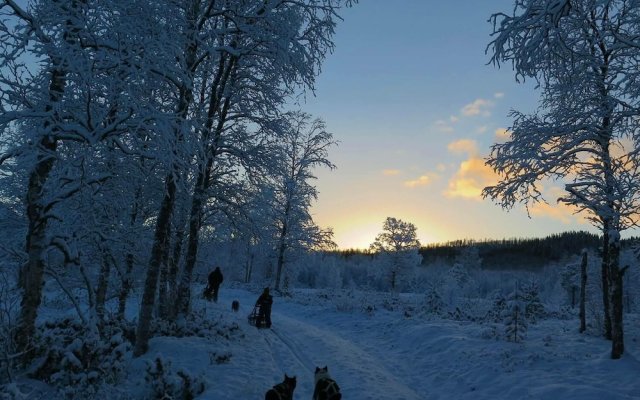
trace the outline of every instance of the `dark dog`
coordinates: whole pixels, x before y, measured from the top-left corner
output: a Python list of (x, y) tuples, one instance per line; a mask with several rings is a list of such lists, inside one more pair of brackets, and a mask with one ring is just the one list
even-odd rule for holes
[(276, 385), (271, 389), (266, 392), (265, 396), (265, 400), (293, 400), (293, 392), (296, 386), (296, 377), (289, 377), (285, 374), (284, 381)]
[(342, 398), (338, 384), (329, 376), (327, 365), (323, 368), (316, 367), (315, 374), (315, 387), (313, 395), (313, 400), (341, 400)]
[(239, 301), (237, 300), (233, 300), (232, 303), (231, 308), (233, 312), (238, 312), (239, 310)]

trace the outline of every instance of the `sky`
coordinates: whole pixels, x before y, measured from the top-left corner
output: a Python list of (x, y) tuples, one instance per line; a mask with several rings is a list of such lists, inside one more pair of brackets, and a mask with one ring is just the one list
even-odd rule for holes
[(334, 170), (317, 170), (316, 186), (321, 194), (311, 211), (317, 225), (334, 230), (334, 240), (340, 248), (367, 248), (381, 230), (386, 217), (395, 217), (416, 225), (419, 239), (424, 244), (460, 239), (497, 239), (517, 237), (539, 237), (569, 230), (594, 230), (584, 219), (556, 202), (561, 186), (545, 185), (548, 203), (529, 208), (530, 217), (522, 206), (508, 212), (488, 199), (483, 200), (480, 195), (481, 188), (497, 182), (496, 177), (484, 163), (493, 143), (504, 139), (504, 131), (512, 124), (508, 114), (511, 109), (528, 112), (536, 108), (538, 96), (533, 82), (517, 83), (510, 64), (499, 68), (488, 64), (490, 56), (485, 53), (492, 29), (488, 19), (493, 12), (512, 12), (513, 0), (465, 0), (443, 1), (408, 0), (361, 0), (358, 5), (344, 11), (334, 39), (336, 48), (328, 57), (316, 82), (315, 96), (308, 96), (301, 108), (326, 121), (328, 129), (340, 143), (330, 151), (329, 159), (338, 167)]

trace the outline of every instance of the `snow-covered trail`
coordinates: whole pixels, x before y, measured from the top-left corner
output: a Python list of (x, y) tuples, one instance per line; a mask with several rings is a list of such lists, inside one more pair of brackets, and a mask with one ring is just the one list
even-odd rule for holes
[[(423, 399), (403, 382), (400, 376), (395, 375), (395, 371), (389, 368), (385, 360), (377, 358), (351, 341), (328, 329), (322, 329), (299, 317), (293, 318), (286, 315), (285, 312), (274, 313), (273, 319), (278, 321), (278, 326), (272, 329), (273, 336), (278, 340), (272, 341), (271, 349), (273, 353), (290, 352), (296, 360), (303, 368), (299, 376), (300, 384), (298, 389), (300, 398), (310, 398), (313, 392), (313, 373), (316, 366), (328, 366), (331, 374), (340, 386), (345, 398), (356, 398), (366, 400), (380, 399), (381, 393), (394, 393), (398, 399)], [(346, 383), (358, 382), (358, 388)]]
[[(410, 388), (394, 368), (390, 368), (387, 360), (375, 356), (355, 343), (349, 338), (322, 325), (321, 320), (299, 310), (302, 306), (286, 303), (277, 298), (272, 314), (273, 325), (272, 329), (252, 330), (250, 326), (247, 335), (255, 351), (254, 357), (257, 362), (253, 365), (264, 365), (262, 371), (253, 369), (253, 376), (262, 373), (274, 377), (275, 381), (265, 387), (264, 391), (282, 379), (283, 374), (295, 375), (298, 382), (294, 397), (303, 399), (312, 397), (314, 384), (313, 375), (316, 366), (328, 366), (332, 376), (338, 383), (345, 398), (353, 398), (365, 400), (379, 400), (389, 393), (394, 393), (394, 399), (418, 400), (426, 398)], [(252, 299), (247, 297), (240, 291), (232, 291), (245, 307), (241, 307), (240, 315), (245, 316), (251, 311)], [(357, 387), (352, 384), (357, 381)]]
[[(639, 349), (640, 337), (634, 329), (629, 330), (628, 353), (623, 360), (614, 362), (609, 359), (609, 343), (598, 337), (579, 335), (575, 329), (575, 321), (547, 320), (531, 326), (525, 343), (509, 343), (497, 337), (492, 325), (437, 319), (405, 318), (401, 313), (378, 310), (372, 315), (356, 312), (343, 312), (313, 296), (292, 299), (275, 297), (272, 315), (273, 329), (258, 329), (249, 325), (247, 319), (259, 294), (247, 290), (222, 288), (218, 304), (196, 299), (194, 309), (227, 326), (237, 324), (239, 328), (228, 338), (158, 337), (151, 340), (149, 353), (138, 362), (137, 371), (144, 372), (143, 362), (161, 354), (171, 361), (173, 367), (182, 368), (206, 381), (207, 389), (197, 399), (218, 400), (261, 400), (268, 389), (282, 381), (284, 374), (298, 377), (294, 399), (311, 399), (313, 391), (313, 373), (316, 367), (328, 366), (332, 376), (339, 384), (345, 399), (369, 400), (522, 399), (540, 399), (623, 400), (638, 399), (637, 377), (640, 372)], [(240, 311), (234, 314), (230, 308), (232, 300), (240, 300)], [(219, 362), (219, 355), (230, 355)]]

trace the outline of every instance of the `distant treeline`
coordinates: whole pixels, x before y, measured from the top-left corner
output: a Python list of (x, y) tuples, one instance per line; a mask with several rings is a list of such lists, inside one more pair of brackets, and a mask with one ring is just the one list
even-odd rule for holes
[(428, 264), (439, 261), (454, 262), (461, 249), (469, 247), (477, 247), (483, 268), (510, 269), (531, 269), (541, 267), (551, 262), (558, 261), (568, 256), (580, 254), (583, 249), (597, 250), (601, 244), (601, 239), (598, 235), (583, 231), (573, 231), (557, 234), (553, 234), (543, 238), (514, 238), (498, 240), (459, 240), (438, 244), (427, 245), (419, 250), (423, 258), (423, 263)]
[[(514, 238), (498, 240), (479, 240), (467, 239), (424, 245), (419, 251), (423, 258), (423, 264), (427, 265), (439, 262), (453, 264), (465, 248), (477, 247), (478, 255), (482, 260), (482, 267), (494, 269), (536, 269), (573, 255), (578, 255), (584, 249), (598, 251), (601, 245), (601, 236), (584, 231), (571, 231), (557, 234), (553, 234), (543, 238)], [(346, 258), (357, 255), (367, 255), (369, 252), (362, 250), (351, 249), (338, 252)], [(628, 244), (637, 238), (623, 239), (623, 246)]]

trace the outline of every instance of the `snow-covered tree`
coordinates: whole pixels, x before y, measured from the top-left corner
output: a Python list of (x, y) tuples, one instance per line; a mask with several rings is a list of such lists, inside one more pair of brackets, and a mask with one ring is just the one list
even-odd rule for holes
[(528, 326), (527, 320), (525, 314), (525, 306), (520, 295), (517, 284), (515, 290), (507, 297), (506, 304), (506, 308), (503, 313), (505, 329), (505, 335), (508, 341), (518, 342), (522, 342), (526, 337)]
[(493, 63), (512, 62), (517, 78), (534, 78), (540, 83), (541, 95), (539, 110), (531, 115), (513, 111), (514, 122), (507, 142), (494, 145), (488, 163), (500, 176), (500, 183), (484, 190), (484, 195), (498, 201), (504, 208), (512, 208), (518, 201), (527, 205), (543, 200), (539, 182), (546, 179), (564, 180), (566, 193), (557, 200), (571, 205), (601, 230), (603, 237), (603, 293), (606, 335), (612, 338), (612, 358), (619, 358), (624, 351), (622, 312), (622, 278), (624, 271), (620, 266), (620, 232), (637, 223), (640, 194), (640, 183), (637, 136), (640, 120), (637, 113), (640, 97), (636, 96), (638, 87), (635, 79), (629, 79), (637, 74), (636, 66), (640, 58), (640, 49), (625, 43), (622, 36), (639, 34), (640, 26), (637, 22), (640, 11), (640, 4), (630, 0), (618, 0), (602, 2), (587, 0), (517, 0), (512, 16), (502, 13), (493, 15), (494, 39), (489, 46)]
[(399, 283), (406, 278), (411, 268), (418, 266), (422, 260), (422, 258), (419, 253), (420, 243), (417, 237), (417, 229), (415, 225), (392, 217), (388, 217), (383, 224), (383, 231), (376, 236), (375, 240), (370, 246), (370, 250), (382, 257), (388, 269), (390, 288), (395, 291)]
[[(129, 134), (134, 126), (143, 127), (153, 116), (142, 111), (144, 102), (139, 101), (146, 83), (143, 77), (148, 70), (137, 51), (146, 44), (145, 35), (140, 33), (144, 25), (125, 11), (128, 7), (144, 7), (144, 3), (135, 1), (91, 2), (80, 0), (48, 1), (42, 0), (28, 3), (24, 8), (15, 1), (0, 1), (0, 7), (3, 17), (0, 23), (0, 34), (3, 45), (0, 51), (0, 131), (2, 135), (0, 166), (15, 164), (26, 171), (24, 186), (25, 212), (28, 221), (25, 250), (27, 260), (21, 270), (20, 283), (23, 289), (19, 338), (22, 349), (26, 349), (34, 336), (37, 312), (40, 302), (46, 254), (53, 246), (64, 253), (67, 261), (74, 257), (72, 246), (64, 241), (68, 234), (53, 234), (50, 230), (53, 221), (61, 222), (65, 216), (65, 203), (83, 190), (103, 182), (108, 176), (86, 168), (95, 148), (106, 142), (121, 145), (122, 136), (135, 137)], [(143, 121), (139, 117), (146, 114)]]
[(275, 289), (279, 289), (285, 266), (289, 257), (301, 251), (317, 248), (336, 247), (331, 240), (332, 231), (322, 229), (315, 224), (309, 211), (312, 203), (317, 197), (317, 191), (312, 182), (315, 178), (314, 169), (321, 166), (332, 168), (336, 168), (328, 159), (328, 149), (335, 144), (332, 134), (326, 131), (325, 123), (319, 119), (313, 119), (309, 114), (301, 112), (292, 112), (287, 114), (286, 123), (279, 138), (280, 143), (278, 147), (280, 163), (274, 172), (271, 180), (275, 194), (271, 208), (277, 228), (276, 249), (277, 258), (275, 282)]
[(561, 277), (561, 284), (562, 288), (566, 290), (572, 308), (575, 307), (578, 300), (578, 291), (580, 287), (580, 266), (576, 263), (572, 263), (566, 265), (560, 273)]
[[(192, 274), (196, 263), (204, 219), (224, 204), (222, 213), (243, 200), (237, 189), (244, 185), (250, 163), (268, 162), (270, 154), (250, 154), (264, 138), (263, 134), (271, 135), (279, 131), (269, 126), (279, 121), (278, 114), (286, 99), (298, 91), (312, 88), (324, 57), (333, 47), (332, 37), (338, 17), (336, 12), (346, 2), (337, 0), (307, 0), (299, 2), (254, 0), (239, 2), (223, 2), (191, 0), (182, 5), (171, 3), (180, 21), (171, 29), (182, 36), (178, 43), (181, 79), (174, 82), (176, 130), (174, 143), (187, 142), (187, 156), (170, 155), (171, 162), (165, 180), (165, 193), (159, 209), (140, 315), (135, 353), (139, 355), (145, 352), (159, 272), (168, 261), (171, 238), (170, 226), (176, 205), (177, 178), (183, 176), (188, 191), (192, 193), (188, 215), (185, 259), (181, 274), (177, 303), (182, 313), (189, 310)], [(193, 171), (185, 166), (185, 160), (194, 160)], [(175, 153), (179, 149), (175, 145), (169, 149)]]
[(544, 306), (541, 301), (539, 295), (540, 290), (537, 282), (533, 280), (523, 285), (520, 292), (521, 299), (524, 306), (524, 315), (531, 323), (535, 323), (538, 319), (543, 316), (545, 311)]

